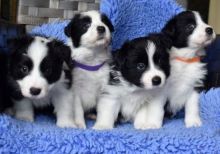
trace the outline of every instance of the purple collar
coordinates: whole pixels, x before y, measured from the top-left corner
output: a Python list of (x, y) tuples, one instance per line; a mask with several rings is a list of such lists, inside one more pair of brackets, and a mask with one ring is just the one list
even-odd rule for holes
[(83, 64), (74, 60), (73, 59), (72, 64), (76, 67), (78, 67), (85, 70), (90, 71), (97, 71), (105, 64), (105, 60), (103, 63), (93, 66), (91, 66), (84, 64)]

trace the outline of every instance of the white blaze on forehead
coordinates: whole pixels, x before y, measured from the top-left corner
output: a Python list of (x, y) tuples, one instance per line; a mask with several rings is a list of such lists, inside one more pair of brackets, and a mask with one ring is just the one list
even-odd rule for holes
[(154, 43), (150, 41), (148, 41), (148, 45), (146, 49), (146, 50), (148, 57), (149, 69), (153, 69), (155, 67), (154, 63), (153, 58), (156, 48)]
[(48, 41), (47, 39), (39, 37), (36, 37), (35, 39), (29, 47), (27, 51), (28, 56), (32, 59), (34, 65), (35, 65), (34, 67), (39, 65), (46, 56), (47, 54), (47, 49), (48, 51), (46, 44)]
[(31, 71), (30, 69), (30, 74), (29, 74), (22, 79), (20, 80), (18, 80), (18, 84), (20, 85), (22, 93), (25, 97), (32, 97), (32, 95), (30, 93), (30, 88), (32, 88), (32, 87), (41, 89), (41, 93), (36, 97), (43, 97), (47, 94), (48, 90), (48, 84), (45, 78), (41, 76), (40, 65), (42, 61), (47, 55), (48, 49), (46, 43), (50, 41), (46, 39), (39, 37), (35, 37), (34, 41), (31, 43), (27, 51), (27, 52), (28, 57), (32, 60), (33, 64), (33, 67)]
[[(155, 87), (159, 87), (163, 86), (165, 82), (165, 77), (166, 79), (164, 72), (161, 70), (160, 69), (156, 64), (155, 66), (154, 59), (154, 55), (156, 50), (156, 46), (155, 45), (152, 41), (148, 41), (148, 44), (145, 50), (146, 50), (148, 57), (148, 62), (149, 68), (147, 68), (147, 70), (142, 74), (141, 81), (144, 85), (145, 88), (147, 89), (151, 89)], [(161, 81), (162, 82), (158, 85), (154, 86), (152, 82), (152, 79), (157, 76), (160, 77)]]

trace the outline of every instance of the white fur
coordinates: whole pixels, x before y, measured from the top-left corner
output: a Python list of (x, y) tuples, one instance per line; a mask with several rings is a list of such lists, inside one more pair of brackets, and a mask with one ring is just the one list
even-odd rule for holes
[[(84, 16), (88, 16), (91, 17), (92, 21), (90, 26), (87, 32), (83, 35), (82, 36), (80, 42), (81, 47), (84, 47), (82, 46), (89, 48), (100, 46), (101, 46), (105, 45), (106, 47), (108, 46), (110, 42), (111, 36), (110, 30), (108, 29), (107, 25), (104, 24), (100, 19), (100, 13), (96, 11), (87, 11), (89, 12), (84, 12), (80, 15)], [(99, 26), (104, 26), (106, 30), (105, 35), (104, 37), (99, 35), (97, 32), (97, 27)], [(99, 38), (103, 37), (102, 38), (102, 39)]]
[[(50, 84), (47, 81), (41, 74), (40, 69), (40, 64), (47, 54), (48, 49), (45, 43), (50, 41), (46, 39), (41, 37), (35, 37), (35, 41), (29, 46), (26, 57), (27, 56), (32, 60), (33, 64), (33, 68), (29, 75), (28, 75), (22, 79), (17, 81), (21, 89), (22, 95), (25, 97), (19, 101), (14, 101), (15, 117), (22, 120), (30, 121), (34, 121), (34, 112), (33, 107), (43, 107), (48, 105), (52, 102), (54, 107), (57, 118), (57, 126), (62, 127), (76, 127), (74, 122), (73, 115), (74, 117), (73, 111), (74, 113), (73, 106), (73, 99), (72, 92), (66, 88), (66, 81), (65, 76), (63, 72), (60, 78), (56, 83)], [(30, 87), (40, 88), (41, 92), (38, 96), (34, 96), (30, 94)]]
[[(97, 107), (97, 102), (100, 95), (105, 85), (107, 85), (109, 78), (109, 68), (108, 61), (110, 58), (110, 50), (109, 45), (111, 37), (110, 31), (106, 25), (102, 22), (100, 14), (96, 11), (89, 11), (81, 14), (86, 15), (91, 17), (92, 21), (91, 25), (86, 33), (81, 36), (80, 42), (80, 46), (76, 48), (74, 47), (71, 39), (69, 38), (68, 44), (72, 50), (71, 54), (73, 59), (84, 64), (92, 66), (100, 64), (106, 62), (99, 70), (95, 71), (88, 71), (77, 67), (73, 69), (73, 83), (72, 88), (74, 97), (75, 113), (75, 122), (79, 128), (86, 128), (84, 116), (85, 112)], [(100, 40), (97, 30), (97, 26), (104, 26), (106, 30), (105, 34), (104, 34)]]
[[(165, 82), (165, 76), (162, 71), (157, 68), (153, 62), (152, 58), (155, 51), (155, 45), (151, 42), (149, 42), (148, 48), (145, 49), (148, 53), (150, 64), (150, 68), (144, 72), (141, 79), (144, 85), (144, 89), (131, 84), (124, 80), (120, 73), (121, 72), (117, 72), (121, 82), (119, 85), (109, 85), (105, 87), (103, 94), (99, 100), (98, 104), (97, 113), (97, 119), (95, 124), (93, 128), (96, 129), (111, 129), (114, 127), (114, 123), (117, 118), (119, 111), (120, 111), (125, 121), (130, 121), (134, 122), (134, 127), (137, 129), (154, 129), (162, 127), (163, 116), (164, 114), (163, 107), (165, 103), (165, 97), (163, 85)], [(162, 82), (160, 86), (154, 87), (150, 81), (150, 86), (149, 87), (149, 77), (151, 82), (154, 76), (159, 76), (162, 78)]]
[(202, 86), (203, 82), (202, 80), (204, 79), (207, 72), (204, 66), (206, 65), (200, 62), (190, 63), (183, 62), (175, 59), (173, 57), (192, 58), (198, 55), (200, 51), (203, 51), (203, 48), (208, 44), (212, 42), (215, 37), (215, 32), (212, 37), (208, 37), (205, 32), (205, 29), (210, 26), (204, 23), (198, 13), (194, 12), (196, 19), (197, 26), (193, 32), (189, 37), (188, 42), (188, 47), (179, 49), (172, 47), (170, 53), (171, 61), (170, 59), (171, 67), (171, 74), (167, 82), (166, 86), (169, 103), (168, 109), (174, 113), (178, 112), (180, 110), (184, 107), (185, 109), (185, 123), (186, 127), (192, 127), (201, 126), (202, 122), (200, 118), (199, 111), (199, 93), (193, 89), (195, 87)]
[(42, 77), (39, 71), (39, 67), (41, 62), (45, 57), (47, 54), (47, 48), (44, 43), (41, 42), (41, 40), (44, 40), (46, 42), (50, 41), (44, 38), (40, 37), (36, 37), (34, 41), (32, 43), (27, 50), (27, 56), (30, 57), (33, 63), (33, 68), (28, 76), (17, 81), (21, 89), (22, 95), (26, 97), (33, 97), (30, 93), (30, 88), (32, 87), (41, 89), (41, 93), (35, 98), (41, 98), (45, 96), (48, 91), (48, 84), (45, 78)]
[(166, 78), (164, 73), (155, 66), (153, 60), (154, 53), (156, 48), (154, 43), (151, 42), (150, 41), (146, 50), (148, 55), (148, 59), (150, 67), (148, 71), (145, 72), (147, 73), (144, 73), (141, 80), (144, 85), (146, 89), (151, 89), (157, 87), (152, 84), (152, 80), (155, 76), (159, 76), (161, 79), (160, 87), (164, 85), (165, 81)]

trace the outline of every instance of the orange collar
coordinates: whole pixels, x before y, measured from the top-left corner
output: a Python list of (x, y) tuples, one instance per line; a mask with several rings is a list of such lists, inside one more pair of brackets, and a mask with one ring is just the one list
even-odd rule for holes
[(189, 58), (175, 57), (173, 59), (183, 62), (187, 63), (191, 63), (200, 62), (200, 58), (198, 55), (197, 57)]

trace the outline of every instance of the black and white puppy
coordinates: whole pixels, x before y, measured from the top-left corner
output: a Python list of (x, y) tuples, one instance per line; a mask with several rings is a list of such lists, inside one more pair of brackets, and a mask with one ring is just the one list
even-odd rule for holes
[(111, 40), (111, 32), (113, 32), (113, 26), (108, 18), (104, 15), (96, 11), (89, 11), (87, 12), (83, 12), (75, 15), (71, 21), (65, 29), (65, 33), (69, 40), (68, 44), (72, 49), (71, 56), (75, 65), (73, 72), (74, 75), (73, 82), (74, 83), (72, 88), (73, 90), (75, 109), (75, 122), (79, 128), (86, 128), (84, 113), (93, 109), (96, 109), (97, 103), (98, 98), (104, 86), (107, 85), (109, 78), (109, 72), (110, 68), (108, 62), (111, 57), (109, 45)]
[(161, 34), (152, 34), (147, 37), (139, 38), (129, 41), (124, 44), (121, 49), (116, 52), (114, 58), (114, 64), (111, 71), (111, 76), (109, 84), (104, 90), (99, 100), (99, 104), (97, 112), (97, 120), (95, 124), (94, 129), (111, 129), (114, 127), (114, 123), (120, 111), (125, 121), (133, 121), (135, 129), (152, 129), (161, 128), (164, 114), (164, 105), (166, 101), (164, 93), (164, 86), (169, 75), (170, 71), (169, 58), (169, 54), (167, 51), (171, 45), (170, 41), (166, 37)]
[(214, 39), (216, 35), (213, 29), (203, 21), (201, 17), (198, 12), (192, 11), (185, 11), (173, 17), (165, 26), (162, 31), (164, 34), (172, 40), (172, 47), (170, 51), (171, 73), (167, 83), (167, 94), (169, 102), (168, 107), (169, 112), (175, 113), (179, 111), (180, 109), (185, 108), (185, 123), (186, 127), (192, 127), (201, 126), (202, 123), (200, 118), (199, 111), (199, 94), (197, 88), (203, 85), (203, 81), (207, 72), (204, 64), (200, 62), (199, 56), (204, 53), (204, 47), (210, 44)]
[(15, 117), (22, 120), (30, 121), (34, 121), (34, 107), (43, 107), (52, 104), (54, 107), (54, 111), (56, 114), (57, 121), (56, 122), (57, 126), (62, 127), (75, 127), (73, 116), (73, 100), (72, 91), (70, 90), (72, 77), (66, 75), (63, 69), (64, 62), (69, 63), (70, 61), (70, 48), (66, 46), (61, 42), (52, 39), (48, 39), (44, 37), (36, 36), (27, 36), (29, 35), (14, 39), (9, 41), (11, 47), (10, 52), (8, 59), (8, 69), (7, 80), (10, 91), (10, 96), (13, 102), (14, 106), (13, 106)]

